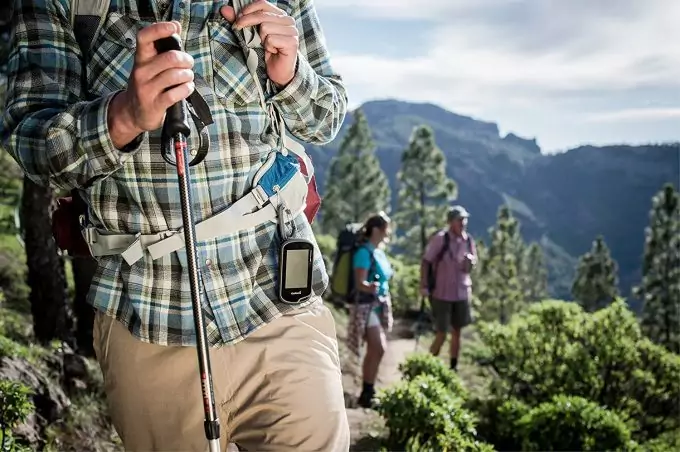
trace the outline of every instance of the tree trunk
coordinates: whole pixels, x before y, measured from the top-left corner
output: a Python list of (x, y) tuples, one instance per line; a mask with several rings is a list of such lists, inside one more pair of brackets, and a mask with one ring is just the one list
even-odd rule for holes
[(78, 257), (71, 260), (72, 264), (75, 289), (74, 308), (74, 313), (76, 321), (76, 341), (79, 353), (85, 356), (94, 357), (93, 340), (93, 331), (94, 311), (91, 305), (87, 304), (87, 297), (92, 279), (97, 268), (97, 261), (92, 258), (82, 258)]
[(67, 288), (63, 260), (58, 254), (56, 244), (52, 236), (50, 215), (52, 202), (52, 189), (37, 185), (24, 176), (21, 210), (28, 270), (27, 281), (30, 288), (30, 300), (35, 338), (44, 345), (55, 339), (67, 341), (71, 338), (71, 321), (68, 308)]

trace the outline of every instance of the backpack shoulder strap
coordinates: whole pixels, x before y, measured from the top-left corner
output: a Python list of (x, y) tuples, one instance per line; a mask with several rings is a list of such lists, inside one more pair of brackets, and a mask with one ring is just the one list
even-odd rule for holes
[(71, 24), (73, 28), (76, 39), (83, 55), (85, 57), (89, 49), (100, 30), (108, 10), (110, 6), (111, 0), (70, 0), (71, 8)]
[(362, 249), (366, 250), (368, 252), (370, 261), (369, 268), (366, 270), (370, 273), (377, 263), (373, 252), (365, 245), (367, 244), (359, 244), (355, 249), (353, 253), (353, 255), (360, 251)]
[[(286, 155), (288, 150), (294, 153), (305, 164), (306, 172), (305, 178), (308, 185), (314, 175), (314, 167), (303, 146), (288, 136), (282, 114), (275, 105), (268, 107), (266, 100), (265, 92), (272, 91), (270, 82), (267, 78), (266, 86), (263, 86), (257, 73), (257, 69), (259, 65), (259, 56), (255, 49), (262, 49), (263, 46), (259, 35), (256, 31), (254, 27), (245, 27), (239, 32), (235, 31), (236, 34), (246, 58), (246, 64), (249, 72), (255, 80), (256, 87), (261, 105), (264, 111), (268, 113), (271, 117), (280, 139), (281, 152)], [(252, 0), (232, 0), (232, 6), (237, 16), (242, 8), (254, 1)]]
[(376, 271), (377, 273), (377, 261), (374, 254), (374, 251), (369, 250), (370, 260), (369, 272), (373, 271), (372, 272), (374, 275)]
[(450, 243), (450, 235), (448, 231), (444, 232), (443, 245), (440, 251), (437, 256), (437, 261), (439, 261), (443, 258), (444, 254), (448, 251)]

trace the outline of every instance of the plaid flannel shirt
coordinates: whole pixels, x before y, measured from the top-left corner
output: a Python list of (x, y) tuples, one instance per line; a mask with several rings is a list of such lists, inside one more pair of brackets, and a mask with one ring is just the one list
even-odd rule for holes
[[(137, 5), (146, 0), (114, 0), (87, 57), (87, 71), (84, 79), (79, 47), (70, 23), (69, 0), (16, 0), (6, 106), (0, 132), (2, 143), (33, 182), (65, 189), (84, 187), (94, 225), (113, 232), (149, 234), (182, 227), (182, 220), (176, 169), (163, 160), (160, 150), (160, 130), (143, 134), (130, 149), (118, 150), (112, 144), (107, 125), (107, 108), (114, 94), (126, 88), (134, 57), (137, 30), (148, 24)], [(254, 79), (247, 70), (244, 55), (230, 24), (220, 16), (219, 7), (227, 2), (176, 0), (163, 18), (152, 0), (151, 10), (157, 18), (180, 21), (185, 49), (195, 60), (194, 72), (205, 79), (207, 87), (201, 92), (210, 107), (214, 122), (209, 128), (210, 150), (204, 161), (191, 169), (193, 206), (197, 223), (230, 205), (249, 191), (250, 178), (278, 142), (267, 113), (261, 108)], [(295, 307), (279, 303), (276, 293), (278, 264), (277, 225), (269, 223), (197, 244), (209, 343), (214, 346), (238, 342), (260, 327)], [(148, 255), (130, 267), (119, 255), (101, 257), (89, 294), (89, 302), (96, 308), (121, 321), (142, 341), (165, 345), (196, 345), (186, 254), (184, 249), (152, 261)], [(267, 101), (278, 105), (290, 133), (302, 141), (321, 144), (334, 139), (346, 114), (346, 93), (341, 80), (331, 66), (320, 24), (311, 0), (289, 0), (276, 3), (296, 20), (300, 36), (297, 73), (283, 90), (267, 93)], [(314, 244), (313, 291), (319, 296), (329, 282), (323, 260), (305, 215), (296, 217), (296, 237), (310, 239)], [(260, 82), (267, 80), (261, 49), (259, 74)], [(199, 145), (196, 133), (189, 140), (190, 151)]]

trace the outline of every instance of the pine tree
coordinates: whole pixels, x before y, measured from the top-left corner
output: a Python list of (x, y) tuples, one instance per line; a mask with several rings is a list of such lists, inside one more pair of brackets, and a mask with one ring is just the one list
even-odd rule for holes
[(543, 251), (540, 245), (534, 242), (524, 250), (522, 257), (520, 276), (524, 301), (534, 302), (544, 300), (548, 295), (548, 288), (547, 278), (548, 274), (545, 262)]
[(435, 142), (433, 130), (427, 126), (419, 126), (414, 128), (408, 148), (403, 152), (401, 160), (401, 169), (397, 176), (400, 184), (398, 210), (395, 219), (397, 226), (403, 234), (398, 243), (413, 260), (419, 260), (423, 254), (430, 236), (438, 229), (445, 225), (449, 203), (457, 198), (457, 187), (454, 181), (446, 176), (446, 158)]
[(521, 265), (520, 257), (523, 251), (524, 245), (521, 238), (519, 221), (514, 217), (508, 207), (504, 205), (499, 209), (496, 225), (489, 230), (491, 240), (485, 260), (481, 264), (480, 274), (481, 286), (479, 291), (480, 309), (479, 315), (483, 320), (507, 323), (512, 315), (520, 310), (523, 304), (521, 283), (519, 273)]
[(381, 168), (379, 161), (375, 155), (375, 146), (368, 123), (365, 116), (361, 110), (355, 110), (354, 115), (354, 121), (343, 140), (338, 153), (331, 162), (326, 183), (326, 189), (321, 216), (322, 227), (325, 233), (335, 234), (349, 222), (356, 223), (365, 221), (370, 214), (382, 211), (389, 212), (391, 194), (387, 177)]
[(634, 294), (644, 302), (641, 325), (646, 335), (675, 353), (680, 353), (680, 196), (671, 184), (666, 184), (653, 199), (649, 226), (646, 230), (646, 235), (641, 284), (634, 289)]
[(591, 251), (581, 256), (575, 279), (572, 286), (572, 296), (587, 311), (592, 312), (607, 306), (619, 295), (618, 288), (618, 264), (610, 257), (610, 252), (602, 236), (598, 236), (594, 242)]

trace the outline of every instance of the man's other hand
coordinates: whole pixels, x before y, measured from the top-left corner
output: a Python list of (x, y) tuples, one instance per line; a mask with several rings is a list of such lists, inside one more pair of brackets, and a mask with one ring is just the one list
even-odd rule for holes
[(237, 18), (232, 6), (223, 6), (220, 11), (223, 17), (235, 28), (239, 30), (248, 27), (256, 27), (265, 51), (265, 61), (268, 78), (279, 88), (285, 87), (295, 76), (299, 43), (299, 37), (295, 19), (289, 16), (281, 9), (265, 0), (257, 0), (242, 8)]

